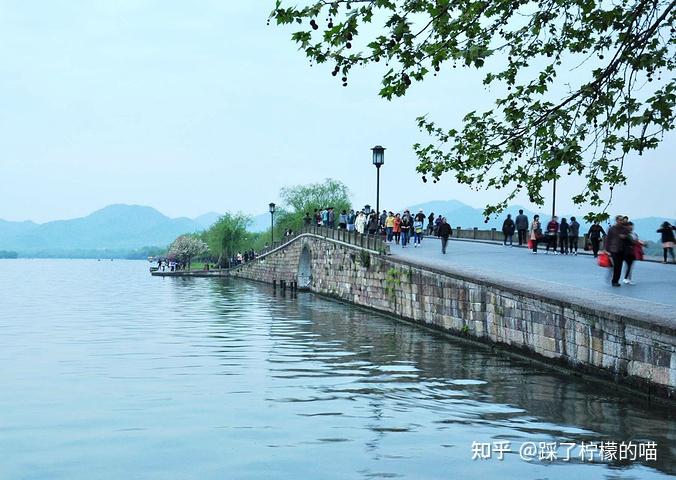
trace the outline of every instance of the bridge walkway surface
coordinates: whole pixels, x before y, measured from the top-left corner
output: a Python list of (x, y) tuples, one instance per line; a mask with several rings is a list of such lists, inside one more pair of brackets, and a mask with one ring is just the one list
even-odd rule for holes
[(543, 249), (534, 254), (523, 248), (513, 248), (479, 242), (450, 240), (445, 256), (441, 253), (440, 240), (433, 237), (426, 237), (419, 248), (414, 248), (412, 244), (404, 248), (394, 244), (390, 245), (391, 258), (426, 267), (461, 275), (479, 276), (487, 281), (582, 305), (597, 307), (619, 314), (625, 313), (646, 318), (661, 319), (667, 325), (676, 325), (676, 266), (650, 262), (634, 262), (633, 277), (636, 285), (610, 286), (610, 269), (599, 267), (591, 255), (546, 255)]

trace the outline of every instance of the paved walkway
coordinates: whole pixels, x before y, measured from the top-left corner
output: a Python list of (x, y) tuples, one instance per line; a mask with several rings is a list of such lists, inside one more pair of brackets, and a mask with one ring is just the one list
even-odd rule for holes
[(404, 249), (397, 245), (391, 245), (391, 254), (407, 261), (434, 268), (459, 273), (478, 275), (503, 285), (536, 289), (541, 293), (591, 304), (597, 302), (619, 313), (626, 308), (636, 313), (676, 321), (676, 266), (650, 262), (635, 262), (633, 277), (636, 284), (632, 286), (610, 287), (609, 269), (600, 268), (593, 257), (585, 255), (573, 256), (544, 255), (544, 251), (534, 255), (524, 248), (513, 248), (468, 241), (450, 241), (446, 255), (441, 254), (440, 241), (436, 238), (424, 238), (420, 248), (415, 248), (411, 245)]

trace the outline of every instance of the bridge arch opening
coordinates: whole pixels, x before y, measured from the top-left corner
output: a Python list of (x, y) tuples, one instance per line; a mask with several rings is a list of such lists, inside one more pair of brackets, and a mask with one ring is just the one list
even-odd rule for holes
[(312, 261), (311, 250), (307, 244), (303, 246), (300, 256), (298, 270), (298, 289), (303, 290), (309, 290), (311, 285), (312, 279)]

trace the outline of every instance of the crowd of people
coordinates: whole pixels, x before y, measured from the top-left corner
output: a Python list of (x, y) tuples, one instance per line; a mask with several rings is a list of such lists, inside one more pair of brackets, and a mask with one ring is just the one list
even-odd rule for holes
[(236, 266), (253, 260), (257, 257), (257, 253), (252, 249), (243, 252), (239, 252), (228, 259), (228, 267)]
[[(356, 212), (352, 210), (342, 210), (338, 215), (337, 228), (362, 234), (375, 235), (382, 235), (387, 243), (399, 245), (404, 249), (411, 245), (415, 248), (419, 247), (425, 235), (434, 235), (441, 238), (442, 248), (442, 253), (446, 253), (448, 239), (452, 234), (452, 229), (446, 218), (442, 216), (437, 216), (433, 213), (427, 215), (421, 210), (414, 215), (406, 208), (402, 213), (384, 210), (379, 213), (365, 209)], [(304, 226), (315, 225), (321, 227), (336, 228), (336, 216), (334, 207), (315, 209), (312, 216), (307, 211), (304, 218)]]
[[(567, 218), (552, 217), (546, 224), (536, 215), (530, 220), (522, 209), (514, 219), (509, 213), (502, 224), (503, 246), (512, 247), (517, 242), (519, 246), (526, 246), (534, 254), (544, 247), (544, 254), (563, 255), (578, 255), (582, 239), (582, 247), (592, 253), (595, 259), (601, 254), (610, 257), (613, 270), (611, 281), (613, 286), (619, 286), (623, 265), (626, 265), (623, 282), (632, 285), (632, 268), (634, 261), (643, 259), (644, 242), (640, 240), (634, 229), (634, 224), (625, 216), (618, 216), (607, 232), (597, 220), (592, 224), (585, 235), (581, 233), (581, 225), (574, 216)], [(440, 236), (442, 253), (446, 254), (448, 241), (454, 231), (445, 217), (431, 213), (427, 215), (421, 210), (414, 215), (406, 208), (402, 213), (384, 210), (379, 212), (366, 209), (359, 211), (343, 210), (336, 214), (335, 208), (314, 209), (313, 214), (305, 213), (304, 225), (343, 229), (369, 235), (382, 235), (386, 242), (406, 248), (411, 245), (415, 248), (419, 247), (425, 235)], [(667, 264), (668, 256), (676, 263), (674, 252), (676, 227), (665, 221), (657, 231), (662, 236), (663, 262)]]
[[(591, 251), (595, 259), (601, 255), (608, 258), (612, 271), (611, 284), (619, 287), (624, 264), (626, 265), (623, 282), (632, 285), (632, 269), (634, 261), (643, 259), (643, 242), (634, 230), (634, 224), (625, 216), (618, 216), (607, 232), (598, 221), (592, 224), (585, 235), (581, 235), (581, 225), (573, 215), (570, 219), (553, 216), (545, 225), (537, 214), (531, 221), (521, 209), (514, 219), (509, 213), (502, 224), (503, 242), (504, 247), (525, 246), (535, 255), (544, 246), (544, 254), (563, 255), (578, 255), (581, 237), (585, 239), (583, 249)], [(432, 213), (426, 215), (422, 209), (413, 215), (408, 208), (398, 212), (384, 210), (380, 212), (372, 211), (367, 207), (361, 211), (343, 210), (336, 214), (334, 207), (314, 209), (313, 215), (306, 211), (303, 221), (304, 225), (341, 229), (366, 235), (379, 235), (388, 243), (405, 248), (419, 248), (425, 236), (439, 236), (443, 255), (447, 252), (448, 239), (453, 235), (453, 230), (446, 217)], [(663, 262), (667, 263), (669, 257), (676, 263), (674, 251), (676, 227), (665, 221), (657, 231), (661, 236), (663, 251)], [(227, 260), (228, 266), (232, 267), (254, 260), (259, 255), (253, 249), (235, 254)], [(174, 271), (186, 268), (179, 261), (159, 259), (158, 269)], [(284, 238), (292, 237), (295, 233), (289, 229), (284, 232)]]
[[(620, 215), (615, 218), (615, 222), (606, 232), (597, 220), (591, 225), (586, 236), (585, 250), (590, 250), (596, 259), (601, 253), (608, 256), (608, 266), (612, 268), (611, 284), (616, 287), (620, 286), (620, 281), (624, 264), (625, 265), (623, 283), (633, 285), (632, 276), (632, 266), (636, 260), (643, 260), (645, 243), (639, 237), (635, 230), (634, 225), (627, 216)], [(509, 214), (503, 224), (504, 244), (511, 243), (515, 228), (518, 232), (519, 246), (524, 243), (524, 232), (528, 232), (527, 243), (533, 254), (537, 254), (539, 244), (546, 245), (545, 254), (551, 251), (556, 255), (577, 255), (580, 237), (580, 226), (575, 217), (570, 217), (570, 223), (565, 217), (559, 221), (556, 215), (543, 227), (538, 214), (534, 216), (529, 227), (527, 218), (521, 209), (514, 222)], [(676, 263), (674, 252), (675, 234), (676, 226), (672, 226), (669, 222), (664, 222), (657, 231), (661, 236), (663, 248), (663, 263), (667, 263), (669, 254), (673, 262)]]
[[(625, 216), (615, 216), (615, 223), (610, 227), (604, 243), (604, 251), (609, 257), (608, 266), (612, 268), (611, 284), (618, 288), (622, 272), (623, 264), (626, 264), (624, 283), (633, 284), (631, 277), (633, 263), (637, 260), (643, 260), (643, 243), (634, 230), (634, 224)], [(676, 226), (672, 226), (669, 222), (664, 222), (656, 233), (660, 233), (663, 247), (663, 263), (667, 263), (667, 254), (671, 256), (672, 262), (676, 263), (673, 252)]]
[(157, 270), (162, 271), (171, 271), (171, 272), (185, 269), (187, 265), (183, 262), (179, 260), (172, 260), (174, 259), (161, 258), (161, 257), (156, 259), (157, 263)]
[[(546, 247), (545, 254), (551, 252), (556, 255), (578, 255), (580, 235), (580, 224), (574, 216), (568, 221), (565, 217), (560, 220), (554, 215), (544, 228), (540, 219), (539, 215), (534, 215), (533, 220), (528, 228), (528, 219), (521, 209), (517, 219), (519, 226), (519, 243), (521, 245), (522, 233), (528, 232), (527, 243), (533, 254), (538, 254), (538, 246), (543, 243)], [(591, 244), (586, 247), (591, 249), (596, 257), (600, 248), (601, 234), (606, 234), (597, 221), (590, 229), (587, 235)]]

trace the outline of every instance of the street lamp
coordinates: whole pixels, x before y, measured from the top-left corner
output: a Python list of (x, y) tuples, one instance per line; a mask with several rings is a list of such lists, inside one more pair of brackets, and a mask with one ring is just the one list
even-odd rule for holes
[[(557, 180), (556, 175), (557, 171), (555, 169), (554, 172), (552, 186), (553, 189), (552, 194), (552, 219), (556, 214), (556, 184)], [(554, 158), (559, 157), (564, 153), (560, 148), (556, 147), (551, 147), (550, 151), (550, 155)]]
[(275, 203), (270, 203), (269, 206), (269, 211), (271, 215), (271, 246), (274, 241), (274, 215), (276, 206)]
[(554, 177), (553, 182), (553, 194), (552, 213), (552, 219), (555, 215), (556, 209), (556, 177)]
[(384, 163), (384, 154), (385, 148), (379, 145), (377, 145), (371, 149), (373, 153), (373, 163), (377, 169), (377, 188), (376, 195), (377, 193), (376, 204), (376, 211), (378, 215), (380, 214), (379, 205), (379, 174), (380, 168)]

